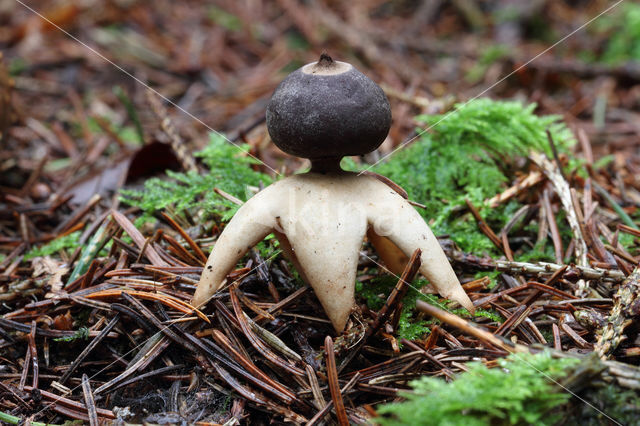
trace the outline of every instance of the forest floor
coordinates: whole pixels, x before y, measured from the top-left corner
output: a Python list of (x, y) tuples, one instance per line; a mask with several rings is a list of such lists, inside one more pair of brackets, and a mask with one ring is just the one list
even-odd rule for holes
[[(581, 363), (553, 376), (547, 391), (567, 396), (556, 404), (534, 406), (535, 395), (516, 396), (528, 407), (522, 417), (503, 418), (484, 401), (471, 409), (451, 408), (458, 415), (470, 415), (483, 424), (572, 421), (588, 424), (631, 424), (638, 418), (640, 338), (638, 334), (640, 226), (640, 6), (632, 2), (594, 1), (305, 1), (289, 0), (141, 1), (137, 0), (35, 1), (4, 0), (0, 10), (0, 421), (42, 423), (129, 421), (159, 423), (367, 423), (380, 414), (380, 404), (403, 401), (416, 378), (426, 376), (455, 381), (476, 361), (493, 368), (508, 354), (538, 353), (548, 348), (553, 359), (577, 358)], [(393, 124), (389, 136), (376, 152), (348, 161), (353, 170), (374, 165), (404, 188), (432, 227), (478, 313), (474, 315), (439, 297), (407, 267), (405, 279), (389, 274), (369, 244), (363, 245), (359, 265), (356, 308), (345, 332), (337, 336), (315, 296), (282, 255), (274, 238), (259, 244), (230, 275), (228, 284), (201, 312), (189, 304), (210, 249), (237, 206), (266, 183), (308, 167), (308, 161), (285, 155), (270, 142), (265, 123), (265, 107), (276, 85), (289, 73), (324, 53), (351, 63), (381, 86), (391, 102)], [(387, 421), (409, 422), (407, 413), (393, 410)], [(442, 167), (447, 154), (466, 172)], [(445, 197), (435, 181), (452, 178)], [(558, 416), (539, 419), (548, 409)]]

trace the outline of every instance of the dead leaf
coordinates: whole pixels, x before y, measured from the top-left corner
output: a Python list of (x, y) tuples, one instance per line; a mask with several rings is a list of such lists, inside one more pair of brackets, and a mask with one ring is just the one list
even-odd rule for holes
[(53, 328), (59, 330), (72, 330), (73, 326), (73, 320), (71, 314), (68, 309), (64, 314), (60, 314), (54, 317), (52, 325)]
[(49, 275), (47, 283), (50, 290), (47, 296), (48, 297), (58, 296), (61, 291), (63, 286), (62, 277), (63, 276), (68, 273), (69, 269), (64, 262), (59, 262), (48, 256), (44, 257), (37, 257), (33, 259), (32, 264), (34, 270), (32, 276), (34, 278)]

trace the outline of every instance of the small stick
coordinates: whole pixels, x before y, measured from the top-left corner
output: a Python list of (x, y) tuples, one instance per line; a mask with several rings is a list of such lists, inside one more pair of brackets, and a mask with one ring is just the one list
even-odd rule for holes
[(259, 316), (255, 319), (257, 321), (265, 318), (271, 321), (275, 320), (275, 317), (266, 311), (261, 308), (253, 301), (242, 292), (236, 288), (237, 295), (242, 303)]
[(97, 412), (94, 399), (90, 385), (88, 377), (86, 374), (82, 374), (82, 386), (83, 394), (88, 415), (89, 419), (90, 426), (99, 426), (99, 424)]
[(536, 185), (544, 180), (544, 175), (538, 171), (534, 171), (529, 173), (526, 177), (514, 185), (507, 189), (501, 193), (485, 201), (489, 207), (493, 208), (497, 207), (502, 203), (512, 198), (523, 190)]
[(246, 357), (232, 346), (231, 341), (220, 331), (214, 328), (213, 330), (212, 336), (217, 343), (222, 346), (226, 353), (231, 355), (236, 362), (237, 362), (250, 373), (258, 377), (266, 383), (272, 386), (272, 388), (279, 392), (276, 392), (269, 388), (264, 388), (288, 403), (290, 403), (298, 398), (292, 392), (283, 385), (270, 378), (266, 373), (259, 369)]
[(186, 250), (180, 243), (170, 236), (163, 233), (161, 238), (168, 243), (173, 250), (175, 250), (174, 254), (176, 255), (185, 262), (194, 263), (202, 267), (205, 265), (206, 260), (204, 261), (194, 255)]
[(19, 384), (18, 389), (21, 391), (25, 389), (26, 382), (28, 374), (30, 362), (29, 363), (31, 356), (31, 348), (28, 344), (23, 364), (23, 369), (21, 375)]
[(465, 202), (477, 222), (480, 229), (493, 243), (498, 249), (503, 250), (502, 244), (499, 238), (484, 220), (479, 213), (475, 206), (471, 202), (471, 201), (465, 198)]
[(333, 341), (329, 335), (325, 339), (325, 345), (327, 376), (331, 395), (337, 416), (339, 426), (348, 426), (349, 424), (348, 417), (345, 408), (344, 403), (340, 389), (338, 379)]
[[(414, 342), (410, 341), (406, 339), (402, 339), (401, 341), (403, 345), (406, 345), (410, 348), (415, 351), (420, 351), (425, 358), (430, 362), (437, 367), (441, 369), (442, 373), (444, 373), (448, 378), (452, 379), (456, 378), (455, 377), (454, 373), (443, 363), (430, 353), (428, 351), (430, 348), (427, 347), (427, 351), (421, 348)], [(432, 333), (437, 330), (441, 328), (437, 326), (434, 326)]]
[(137, 372), (143, 370), (165, 350), (169, 346), (171, 341), (165, 336), (158, 332), (148, 339), (139, 351), (129, 363), (124, 371), (117, 376), (102, 385), (95, 390), (93, 394), (100, 394), (108, 390)]
[(90, 286), (91, 282), (93, 281), (94, 275), (100, 263), (101, 262), (97, 259), (92, 259), (91, 263), (87, 272), (85, 273), (80, 286), (80, 289), (84, 289)]
[(194, 251), (197, 255), (203, 262), (207, 262), (207, 257), (201, 249), (197, 244), (177, 222), (167, 214), (161, 211), (161, 214), (171, 227), (175, 229), (183, 238), (187, 243)]
[[(19, 244), (15, 249), (10, 252), (2, 262), (0, 262), (0, 271), (1, 271), (5, 270), (14, 259), (18, 257), (25, 251), (27, 247), (27, 243), (22, 242), (24, 243)], [(22, 260), (21, 258), (20, 261)]]
[(588, 166), (592, 167), (594, 160), (590, 141), (587, 134), (581, 126), (577, 131), (578, 139), (581, 145), (584, 156)]
[(259, 398), (259, 394), (242, 385), (227, 371), (215, 362), (211, 362), (214, 368), (220, 377), (244, 398), (257, 404), (263, 405), (267, 405), (267, 401), (263, 399)]
[(119, 320), (119, 314), (116, 314), (111, 320), (89, 344), (84, 349), (77, 358), (73, 361), (69, 367), (65, 372), (62, 377), (59, 381), (59, 383), (64, 384), (73, 373), (80, 364), (99, 343), (104, 339), (117, 323)]
[(126, 386), (139, 381), (143, 383), (151, 377), (159, 375), (165, 375), (173, 371), (178, 370), (184, 368), (184, 365), (169, 365), (155, 370), (149, 371), (143, 374), (136, 375), (124, 381), (119, 383), (110, 389), (112, 392)]
[(361, 174), (372, 177), (380, 181), (385, 184), (391, 188), (401, 196), (408, 201), (408, 193), (401, 187), (390, 179), (385, 176), (379, 174), (368, 170), (364, 170)]
[(523, 321), (531, 311), (531, 306), (520, 305), (506, 321), (501, 324), (494, 334), (501, 336), (507, 335)]
[[(367, 378), (375, 374), (379, 371), (384, 368), (391, 368), (391, 366), (396, 366), (396, 364), (400, 364), (405, 365), (414, 359), (418, 357), (423, 354), (424, 350), (418, 350), (412, 352), (406, 353), (379, 363), (362, 369), (357, 371), (364, 377), (362, 378)], [(356, 373), (352, 372), (347, 374), (348, 376)]]
[(152, 237), (146, 237), (143, 245), (140, 249), (140, 251), (135, 261), (135, 263), (141, 263), (141, 260), (145, 254), (145, 252), (150, 243), (154, 242), (157, 234)]
[(610, 252), (615, 254), (633, 265), (636, 266), (638, 265), (638, 261), (634, 257), (624, 250), (620, 248), (616, 248), (608, 244), (604, 244), (604, 248)]
[(189, 150), (187, 145), (180, 136), (169, 117), (166, 109), (159, 99), (157, 95), (150, 90), (146, 91), (147, 99), (154, 113), (160, 121), (160, 126), (163, 132), (168, 136), (171, 146), (179, 160), (184, 170), (198, 173), (198, 168), (196, 164), (195, 159)]
[(509, 244), (508, 236), (506, 232), (502, 232), (504, 233), (501, 233), (501, 239), (503, 247), (503, 250), (507, 259), (510, 261), (514, 261), (513, 253)]
[(281, 298), (270, 276), (269, 269), (266, 262), (260, 257), (259, 253), (255, 250), (251, 250), (251, 259), (255, 262), (256, 266), (256, 272), (260, 280), (267, 283), (268, 289), (271, 295), (274, 299), (276, 303), (280, 301)]
[[(333, 401), (329, 401), (322, 409), (317, 412), (312, 419), (310, 419), (306, 426), (313, 426), (324, 418), (333, 406)], [(346, 385), (341, 389), (341, 393), (344, 394), (353, 388), (356, 384), (360, 377), (359, 373), (356, 373)]]
[[(495, 260), (495, 268), (499, 270), (516, 274), (529, 274), (539, 276), (545, 276), (551, 274), (559, 269), (563, 268), (565, 265), (542, 262), (537, 263), (519, 262), (513, 262), (501, 260)], [(618, 270), (612, 270), (600, 268), (595, 268), (579, 266), (569, 267), (562, 278), (574, 281), (579, 278), (617, 282), (622, 282), (625, 278), (624, 274)]]
[[(116, 210), (112, 210), (111, 214), (113, 218), (129, 235), (135, 243), (141, 250), (144, 247), (146, 239), (142, 235), (128, 218)], [(151, 244), (146, 249), (146, 256), (154, 266), (170, 266), (164, 261), (163, 261), (155, 250)]]
[(224, 191), (216, 187), (216, 188), (213, 189), (214, 192), (222, 197), (235, 204), (240, 205), (244, 204), (244, 202), (243, 201)]
[(38, 360), (37, 349), (35, 341), (36, 333), (36, 321), (32, 320), (30, 332), (28, 338), (28, 344), (30, 349), (30, 353), (32, 365), (33, 374), (32, 383), (33, 388), (38, 389), (39, 373), (39, 365)]
[(371, 336), (382, 326), (391, 314), (392, 307), (396, 307), (397, 303), (401, 301), (404, 297), (409, 288), (409, 283), (413, 280), (419, 269), (421, 264), (421, 249), (416, 249), (412, 255), (402, 274), (400, 279), (388, 297), (388, 298), (384, 305), (378, 313), (374, 322), (371, 327), (367, 329), (363, 343)]
[(562, 350), (560, 332), (559, 333), (559, 328), (556, 323), (553, 323), (552, 326), (553, 337), (554, 343), (554, 349), (560, 351)]
[(0, 381), (0, 389), (8, 393), (21, 405), (25, 408), (31, 411), (32, 407), (14, 390), (12, 385), (7, 385)]
[(244, 316), (253, 331), (257, 334), (268, 344), (283, 355), (287, 357), (296, 361), (302, 362), (303, 361), (301, 356), (291, 349), (279, 338), (276, 335), (261, 327), (257, 324), (245, 313)]
[(249, 340), (253, 347), (270, 361), (289, 372), (300, 377), (304, 377), (305, 375), (304, 371), (297, 367), (289, 363), (271, 351), (256, 335), (252, 330), (245, 318), (244, 313), (241, 308), (239, 300), (233, 289), (229, 292), (235, 316), (245, 336)]
[(180, 336), (170, 327), (164, 325), (144, 304), (132, 296), (128, 293), (123, 291), (120, 295), (142, 314), (147, 319), (162, 333), (171, 340), (184, 348), (191, 351), (196, 351), (192, 344)]
[(550, 130), (546, 128), (546, 133), (550, 147), (551, 147), (552, 153), (553, 156), (557, 167), (557, 172), (558, 170), (564, 180), (567, 181), (567, 179), (563, 169), (562, 166), (558, 153), (557, 148), (554, 141)]
[[(39, 389), (40, 394), (47, 400), (52, 401), (66, 407), (83, 412), (86, 410), (86, 407), (81, 403), (59, 395), (43, 390)], [(99, 408), (96, 407), (97, 414), (108, 419), (112, 420), (116, 418), (115, 414), (111, 410)], [(30, 392), (34, 390), (34, 388), (30, 386), (25, 386), (25, 391)]]
[[(28, 195), (31, 188), (36, 183), (42, 172), (46, 164), (49, 159), (49, 155), (45, 155), (38, 163), (31, 173), (29, 177), (25, 183), (20, 190), (19, 195), (23, 197)], [(0, 139), (2, 136), (0, 133)]]
[(630, 217), (605, 189), (601, 186), (595, 182), (593, 182), (593, 187), (599, 195), (601, 195), (605, 200), (613, 209), (618, 215), (623, 222), (630, 228), (638, 230), (638, 227)]
[[(50, 337), (57, 338), (69, 336), (74, 336), (76, 332), (72, 331), (68, 331), (48, 329), (38, 328), (36, 330), (37, 334), (41, 337)], [(6, 328), (13, 329), (25, 333), (29, 333), (31, 329), (29, 325), (24, 324), (14, 321), (2, 318), (0, 318), (0, 325)], [(94, 331), (90, 331), (89, 334), (91, 336), (95, 336), (99, 334), (98, 332)], [(115, 333), (108, 335), (108, 337), (119, 337), (119, 335)]]
[(585, 349), (589, 349), (593, 347), (593, 346), (578, 335), (568, 324), (562, 322), (561, 326), (562, 330), (581, 348)]
[(277, 311), (287, 306), (295, 301), (306, 292), (311, 287), (307, 286), (300, 288), (290, 295), (273, 305), (266, 312), (272, 313)]
[(86, 215), (95, 205), (99, 203), (102, 198), (99, 194), (95, 194), (87, 203), (86, 205), (79, 209), (73, 214), (64, 221), (59, 224), (53, 231), (54, 234), (59, 234), (63, 232), (71, 227)]
[(561, 239), (556, 220), (551, 206), (549, 194), (547, 189), (544, 189), (542, 199), (544, 204), (545, 212), (547, 216), (547, 220), (551, 231), (552, 239), (557, 263), (562, 263), (563, 256), (562, 252), (563, 248)]
[[(587, 251), (586, 245), (580, 228), (577, 214), (579, 206), (573, 202), (571, 192), (569, 185), (556, 165), (549, 160), (545, 155), (531, 150), (530, 157), (542, 170), (552, 183), (555, 190), (567, 215), (567, 220), (574, 235), (576, 256), (578, 265), (583, 266), (588, 266), (586, 255)], [(580, 292), (586, 289), (581, 287)]]
[(640, 237), (640, 230), (637, 229), (623, 224), (617, 224), (617, 229), (621, 231), (637, 237)]
[(507, 339), (495, 335), (475, 324), (465, 320), (455, 315), (420, 300), (416, 301), (416, 308), (421, 311), (461, 330), (467, 334), (471, 335), (492, 345), (511, 353), (516, 352), (530, 352), (526, 346), (514, 343)]
[[(557, 270), (545, 281), (544, 285), (551, 289), (553, 284), (562, 276), (568, 267), (566, 264), (565, 266)], [(539, 289), (537, 289), (519, 304), (521, 305), (527, 305), (531, 304), (541, 295), (543, 291)]]
[[(249, 373), (248, 371), (229, 359), (229, 354), (212, 342), (209, 341), (205, 343), (201, 340), (188, 333), (185, 333), (185, 337), (194, 345), (198, 347), (200, 351), (210, 357), (209, 361), (212, 363), (219, 363), (230, 369), (246, 380), (274, 395), (279, 395), (284, 403), (290, 404), (291, 400), (286, 394), (281, 392), (270, 384), (261, 379)], [(294, 402), (298, 401), (294, 394)], [(247, 361), (251, 361), (247, 357)]]
[(316, 408), (321, 409), (327, 404), (322, 394), (317, 378), (316, 373), (311, 365), (307, 364), (306, 363), (305, 368), (314, 399), (314, 404)]

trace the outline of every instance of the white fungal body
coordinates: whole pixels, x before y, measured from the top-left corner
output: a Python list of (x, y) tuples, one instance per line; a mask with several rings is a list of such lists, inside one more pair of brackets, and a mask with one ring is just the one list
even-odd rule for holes
[[(472, 312), (473, 305), (461, 286), (435, 236), (419, 214), (406, 200), (391, 188), (373, 177), (345, 172), (335, 172), (324, 174), (311, 172), (286, 178), (267, 187), (244, 204), (225, 228), (215, 245), (203, 272), (192, 302), (197, 307), (205, 304), (223, 283), (227, 275), (247, 251), (272, 232), (277, 236), (285, 253), (294, 263), (302, 277), (310, 284), (337, 332), (343, 331), (353, 305), (359, 252), (368, 230), (375, 234), (379, 247), (382, 237), (387, 238), (408, 257), (418, 248), (422, 251), (420, 272), (430, 281), (441, 296), (456, 301)], [(386, 243), (387, 249), (379, 253), (385, 262), (390, 256), (388, 248), (393, 246)]]

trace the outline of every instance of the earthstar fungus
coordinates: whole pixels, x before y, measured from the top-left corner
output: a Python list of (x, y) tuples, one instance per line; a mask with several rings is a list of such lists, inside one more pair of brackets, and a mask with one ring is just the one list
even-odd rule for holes
[(276, 145), (285, 152), (312, 160), (310, 172), (291, 176), (276, 182), (258, 193), (241, 207), (219, 237), (208, 259), (192, 301), (195, 307), (205, 304), (223, 283), (227, 275), (248, 250), (272, 232), (277, 237), (285, 254), (294, 264), (302, 277), (313, 289), (337, 332), (343, 331), (355, 301), (354, 296), (358, 258), (362, 243), (367, 235), (386, 266), (398, 275), (409, 256), (418, 248), (422, 250), (420, 271), (442, 296), (456, 301), (472, 312), (473, 305), (461, 286), (434, 234), (410, 203), (381, 177), (344, 171), (338, 165), (343, 156), (364, 154), (373, 151), (382, 143), (390, 128), (391, 114), (387, 98), (379, 86), (348, 63), (334, 61), (324, 53), (318, 62), (306, 65), (290, 74), (276, 89), (267, 108), (266, 118), (269, 134)]

